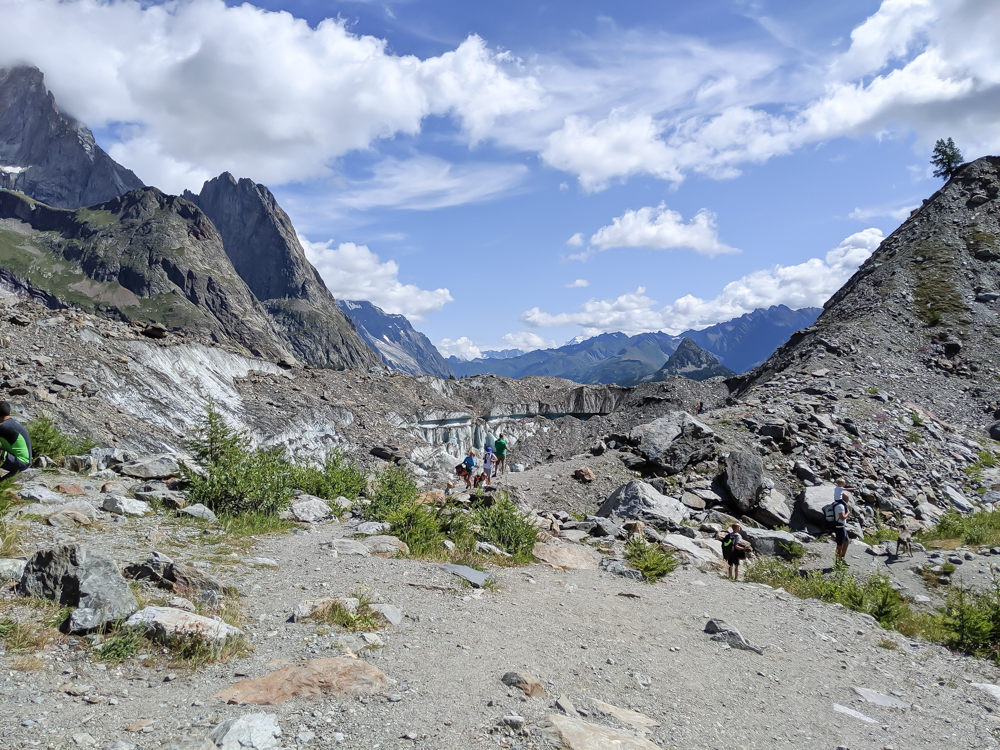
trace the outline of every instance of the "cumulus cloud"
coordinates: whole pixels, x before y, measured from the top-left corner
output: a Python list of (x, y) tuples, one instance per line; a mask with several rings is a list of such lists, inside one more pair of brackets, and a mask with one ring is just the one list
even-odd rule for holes
[(136, 0), (74, 0), (0, 0), (4, 34), (0, 65), (29, 61), (43, 70), (61, 105), (93, 127), (115, 122), (131, 124), (110, 152), (147, 181), (172, 192), (199, 187), (203, 178), (227, 170), (275, 185), (330, 174), (331, 159), (350, 151), (368, 148), (375, 139), (420, 132), (422, 119), (430, 115), (453, 116), (471, 145), (487, 136), (496, 117), (541, 106), (541, 89), (531, 76), (519, 73), (513, 57), (491, 51), (480, 37), (472, 35), (454, 49), (427, 59), (389, 54), (384, 40), (350, 33), (342, 19), (326, 19), (314, 27), (288, 13), (263, 10), (247, 3), (229, 8), (222, 0), (190, 0), (157, 4)]
[(707, 300), (687, 295), (657, 310), (656, 301), (647, 296), (645, 287), (609, 300), (589, 300), (579, 312), (551, 314), (534, 307), (521, 315), (522, 322), (532, 327), (579, 326), (585, 336), (618, 331), (630, 334), (658, 330), (674, 334), (692, 328), (699, 329), (740, 316), (759, 308), (782, 304), (794, 309), (821, 305), (840, 288), (881, 243), (883, 236), (880, 229), (868, 228), (847, 238), (822, 259), (812, 258), (800, 264), (788, 266), (777, 265), (770, 269), (757, 271), (727, 284), (716, 298)]
[(309, 241), (299, 236), (309, 260), (317, 269), (331, 292), (337, 298), (352, 300), (368, 300), (388, 313), (404, 315), (413, 322), (420, 322), (426, 314), (438, 311), (447, 303), (453, 301), (448, 289), (424, 290), (413, 284), (403, 284), (398, 279), (399, 267), (395, 261), (381, 262), (378, 255), (365, 246), (349, 242), (342, 243), (334, 248), (333, 241), (322, 243)]
[(644, 247), (658, 250), (677, 249), (691, 249), (698, 253), (712, 257), (719, 254), (740, 252), (719, 240), (715, 214), (703, 208), (686, 224), (680, 213), (668, 209), (662, 201), (657, 208), (645, 207), (635, 210), (627, 209), (622, 216), (614, 218), (611, 224), (600, 228), (590, 239), (590, 245), (599, 250), (620, 247)]
[(566, 245), (578, 247), (583, 245), (583, 233), (577, 232), (570, 237), (566, 242)]
[(481, 357), (481, 350), (467, 337), (462, 336), (456, 340), (445, 338), (435, 344), (440, 353), (445, 357), (455, 356), (460, 359), (467, 360), (475, 359)]
[(566, 288), (580, 288), (589, 287), (589, 281), (582, 279), (577, 279), (565, 285)]
[(556, 344), (555, 340), (547, 340), (535, 333), (526, 331), (520, 331), (512, 333), (507, 333), (502, 338), (506, 348), (512, 348), (521, 350), (525, 352), (541, 349), (555, 348)]

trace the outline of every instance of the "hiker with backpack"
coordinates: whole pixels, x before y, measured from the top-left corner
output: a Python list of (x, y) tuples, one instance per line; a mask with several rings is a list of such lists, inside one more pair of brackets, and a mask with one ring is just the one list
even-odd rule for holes
[(490, 485), (493, 472), (493, 466), (496, 458), (491, 447), (487, 446), (484, 453), (483, 464), (482, 483)]
[(728, 575), (734, 581), (738, 580), (740, 561), (747, 557), (750, 547), (749, 543), (743, 539), (740, 533), (743, 527), (738, 523), (733, 523), (730, 528), (730, 532), (725, 538), (722, 543), (722, 548), (723, 556), (729, 567)]
[(463, 461), (456, 468), (456, 474), (464, 480), (468, 490), (473, 490), (473, 474), (476, 464), (475, 453), (475, 449), (470, 449), (469, 453)]
[(836, 480), (833, 503), (824, 507), (824, 514), (828, 523), (832, 523), (834, 527), (836, 544), (835, 561), (844, 561), (850, 540), (847, 530), (847, 521), (850, 515), (847, 503), (851, 496), (846, 491), (856, 492), (855, 488), (846, 486), (846, 480), (842, 477)]

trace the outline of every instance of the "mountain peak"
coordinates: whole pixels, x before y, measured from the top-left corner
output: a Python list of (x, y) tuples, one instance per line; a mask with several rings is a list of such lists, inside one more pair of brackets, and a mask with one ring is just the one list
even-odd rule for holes
[(656, 383), (669, 377), (680, 376), (695, 380), (705, 380), (709, 378), (719, 376), (728, 377), (734, 375), (733, 371), (721, 365), (714, 356), (700, 347), (690, 337), (684, 337), (662, 367), (654, 375), (651, 380)]
[(54, 207), (73, 209), (104, 202), (127, 192), (144, 186), (134, 173), (115, 162), (96, 142), (90, 130), (70, 116), (60, 111), (52, 94), (46, 90), (43, 73), (35, 67), (19, 66), (0, 70), (0, 188), (19, 191), (40, 202)]

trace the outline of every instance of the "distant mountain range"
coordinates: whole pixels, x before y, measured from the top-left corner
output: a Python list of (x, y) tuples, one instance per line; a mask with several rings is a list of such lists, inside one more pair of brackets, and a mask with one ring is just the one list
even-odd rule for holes
[(429, 374), (447, 378), (454, 375), (453, 370), (427, 337), (414, 329), (406, 317), (402, 315), (385, 313), (382, 309), (366, 301), (338, 300), (338, 305), (354, 324), (362, 338), (379, 356), (386, 365), (394, 369), (414, 375)]
[[(681, 376), (689, 379), (701, 381), (714, 377), (727, 377), (737, 374), (720, 364), (717, 358), (697, 345), (691, 338), (684, 337), (663, 366), (651, 375), (636, 382), (661, 382), (673, 377)], [(627, 381), (622, 385), (631, 385), (636, 383)]]
[(561, 377), (583, 383), (630, 383), (649, 379), (662, 368), (684, 338), (690, 339), (728, 369), (737, 373), (745, 372), (762, 363), (796, 331), (813, 324), (822, 310), (816, 307), (796, 310), (780, 305), (759, 309), (729, 321), (697, 331), (691, 330), (675, 336), (659, 332), (644, 333), (632, 336), (621, 333), (608, 333), (555, 349), (539, 350), (503, 359), (481, 357), (468, 361), (452, 356), (447, 360), (457, 376), (491, 373), (519, 379), (531, 375)]

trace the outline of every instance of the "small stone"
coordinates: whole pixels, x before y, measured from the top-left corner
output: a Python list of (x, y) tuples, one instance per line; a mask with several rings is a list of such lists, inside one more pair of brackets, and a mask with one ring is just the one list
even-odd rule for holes
[(401, 694), (394, 693), (388, 695), (387, 698), (388, 701), (393, 703), (402, 701), (403, 698)]
[(534, 675), (527, 673), (512, 672), (505, 673), (500, 680), (506, 685), (510, 687), (517, 687), (529, 697), (545, 697), (546, 693), (539, 679)]
[(507, 726), (515, 730), (520, 730), (524, 725), (526, 721), (525, 718), (515, 713), (508, 714), (502, 718), (502, 723)]

